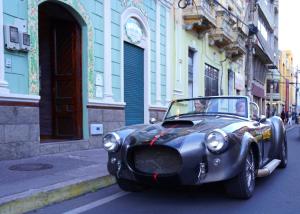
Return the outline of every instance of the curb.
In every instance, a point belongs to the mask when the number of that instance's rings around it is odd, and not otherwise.
[[[86,193],[95,191],[101,188],[107,187],[116,183],[115,177],[108,175],[105,176],[94,178],[82,181],[76,182],[72,184],[66,185],[54,185],[53,189],[51,187],[41,191],[21,197],[14,197],[14,199],[0,204],[0,214],[16,214],[23,213],[38,209],[48,205],[70,199],[81,195]]]

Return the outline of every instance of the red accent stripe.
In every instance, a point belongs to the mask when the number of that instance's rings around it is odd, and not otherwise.
[[[157,181],[158,175],[159,174],[155,173],[153,175],[153,179],[156,183]]]
[[[157,135],[151,140],[150,145],[151,146],[153,146],[155,142],[159,139],[160,135]]]
[[[153,146],[156,141],[161,137],[168,133],[171,128],[174,128],[178,126],[179,125],[174,125],[170,127],[166,130],[168,131],[162,131],[157,135],[150,141],[150,146]]]

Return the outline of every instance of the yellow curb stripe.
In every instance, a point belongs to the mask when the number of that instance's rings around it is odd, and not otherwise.
[[[48,205],[59,202],[76,197],[89,192],[95,191],[102,188],[112,185],[116,183],[115,177],[109,175],[100,178],[96,178],[91,180],[83,181],[79,183],[70,185],[60,188],[52,190],[46,192],[42,192],[23,198],[14,200],[0,205],[0,214],[19,214],[31,211],[37,209],[41,208]]]

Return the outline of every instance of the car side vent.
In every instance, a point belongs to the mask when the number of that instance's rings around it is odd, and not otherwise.
[[[165,121],[162,124],[162,126],[165,128],[178,128],[193,127],[194,125],[195,124],[191,121],[187,120],[171,120],[167,121],[169,120]]]

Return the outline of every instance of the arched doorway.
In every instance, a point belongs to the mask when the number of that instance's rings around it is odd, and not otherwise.
[[[40,105],[40,125],[41,141],[50,141],[60,139],[69,139],[67,140],[82,139],[83,134],[82,131],[82,50],[81,27],[72,14],[64,7],[61,4],[52,2],[45,2],[39,5],[39,54],[40,76],[40,94],[41,98]]]
[[[150,51],[151,51],[149,31],[150,31],[147,19],[137,8],[129,7],[123,13],[121,17],[121,39],[121,53],[122,51],[121,60],[122,67],[121,72],[122,84],[121,86],[123,94],[123,99],[126,104],[125,109],[125,124],[129,125],[145,123],[149,122],[150,83],[150,72],[151,68],[150,59],[151,58]]]

